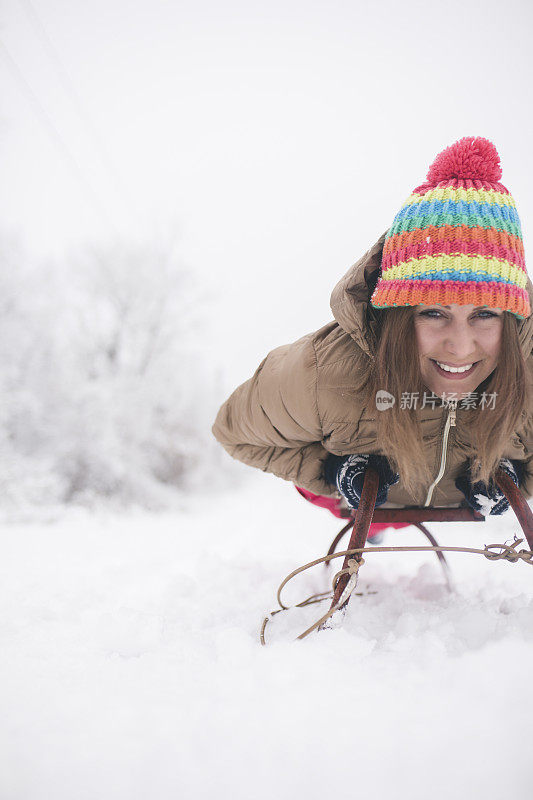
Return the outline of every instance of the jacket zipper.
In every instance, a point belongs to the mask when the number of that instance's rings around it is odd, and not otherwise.
[[[429,488],[425,502],[424,507],[428,507],[431,501],[434,489],[441,479],[444,473],[446,465],[447,449],[450,428],[456,426],[456,420],[457,400],[449,400],[449,413],[444,427],[441,458],[439,471],[437,476]]]

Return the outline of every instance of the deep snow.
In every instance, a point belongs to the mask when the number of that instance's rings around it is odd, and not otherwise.
[[[527,564],[490,563],[478,555],[449,555],[456,591],[447,593],[436,558],[431,554],[370,554],[361,572],[360,588],[378,592],[352,601],[342,629],[316,634],[297,644],[291,640],[323,612],[320,605],[277,616],[267,630],[269,647],[260,647],[258,635],[263,614],[276,607],[275,591],[282,578],[297,566],[323,554],[341,524],[326,512],[308,505],[288,483],[254,472],[239,490],[204,499],[192,496],[183,511],[154,516],[144,512],[115,515],[70,509],[44,524],[4,522],[0,540],[1,724],[1,800],[101,800],[158,798],[303,798],[307,800],[338,796],[372,798],[530,798],[528,753],[533,705],[529,685],[533,664],[533,570]],[[511,513],[485,523],[427,524],[441,543],[478,546],[511,538],[518,528]],[[293,603],[328,586],[322,566],[288,587],[285,599]],[[386,544],[426,544],[417,531],[388,531]]]

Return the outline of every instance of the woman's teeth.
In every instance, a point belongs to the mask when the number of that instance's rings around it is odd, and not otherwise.
[[[474,362],[468,365],[465,365],[461,367],[452,367],[440,362],[436,361],[436,362],[440,368],[446,371],[454,373],[460,373],[465,372],[472,368]]]

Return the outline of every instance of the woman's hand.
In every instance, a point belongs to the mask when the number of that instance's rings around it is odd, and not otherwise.
[[[500,515],[509,509],[509,503],[505,495],[499,487],[492,481],[487,485],[483,482],[471,483],[470,466],[467,472],[455,480],[455,485],[464,495],[469,505],[484,516],[491,515]],[[513,481],[519,487],[522,476],[522,469],[521,462],[508,459],[502,459],[499,466]]]
[[[330,454],[325,462],[325,470],[324,474],[326,481],[332,485],[335,485],[350,507],[357,508],[361,498],[364,476],[367,466],[374,468],[379,475],[379,485],[376,502],[376,507],[386,502],[389,488],[399,481],[399,476],[393,472],[386,458],[378,455],[354,454],[346,456],[337,456]]]

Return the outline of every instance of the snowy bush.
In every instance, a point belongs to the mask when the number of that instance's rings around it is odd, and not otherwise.
[[[167,249],[151,245],[140,247],[118,245],[76,253],[61,265],[31,264],[12,242],[3,241],[4,268],[0,283],[0,350],[3,411],[0,435],[1,500],[14,505],[71,502],[91,503],[100,497],[122,504],[134,503],[153,508],[166,507],[194,477],[213,448],[210,431],[214,408],[210,407],[215,371],[206,356],[206,324],[199,311],[207,302],[190,274]]]

